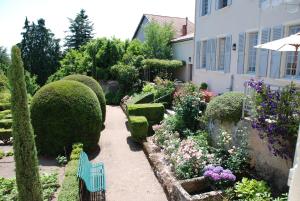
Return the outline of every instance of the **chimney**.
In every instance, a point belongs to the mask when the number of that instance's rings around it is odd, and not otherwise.
[[[186,16],[186,20],[185,25],[182,26],[182,36],[188,35],[187,34],[187,30],[188,26],[187,28],[188,24],[188,19]]]

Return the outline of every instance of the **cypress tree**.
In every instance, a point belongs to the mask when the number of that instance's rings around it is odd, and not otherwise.
[[[42,201],[42,191],[40,179],[39,175],[37,154],[32,126],[30,120],[30,116],[28,107],[26,87],[25,83],[23,62],[22,62],[20,49],[16,46],[13,46],[11,54],[12,62],[9,73],[9,80],[12,92],[11,99],[11,105],[13,121],[13,140],[14,158],[16,166],[16,178],[18,193],[18,201]]]

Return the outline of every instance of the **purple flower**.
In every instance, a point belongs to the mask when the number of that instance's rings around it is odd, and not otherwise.
[[[216,167],[214,166],[210,164],[211,165],[207,165],[204,169],[204,171],[206,171],[211,170],[211,171]]]
[[[217,173],[221,173],[223,170],[224,169],[220,166],[218,166],[214,168],[213,171],[213,172]]]
[[[211,179],[214,181],[218,181],[221,180],[221,176],[217,173],[212,173],[211,175]]]

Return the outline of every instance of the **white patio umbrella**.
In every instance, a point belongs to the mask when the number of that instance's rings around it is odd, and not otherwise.
[[[266,43],[255,46],[255,48],[267,49],[271,50],[280,51],[293,51],[294,53],[294,60],[292,69],[292,73],[295,74],[296,72],[298,57],[298,53],[300,49],[300,32],[299,33],[280,39],[276,40]]]

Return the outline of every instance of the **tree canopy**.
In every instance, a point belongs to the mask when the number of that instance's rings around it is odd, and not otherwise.
[[[0,46],[0,72],[3,71],[5,73],[7,71],[10,61],[9,56],[8,56],[6,48],[5,48],[2,46]]]
[[[39,19],[36,25],[33,21],[30,25],[30,23],[26,17],[24,28],[23,26],[24,32],[22,32],[23,39],[19,45],[20,46],[25,68],[27,70],[31,73],[37,75],[37,80],[39,84],[44,84],[49,76],[55,72],[59,66],[59,61],[61,53],[60,52],[59,39],[55,39],[53,34],[50,29],[46,28],[44,19]]]
[[[77,49],[77,50],[83,45],[84,45],[93,38],[93,24],[85,13],[85,10],[81,9],[79,13],[76,15],[75,19],[71,19],[69,18],[70,23],[69,30],[69,34],[65,39],[65,45],[68,49],[72,48],[73,49]]]

